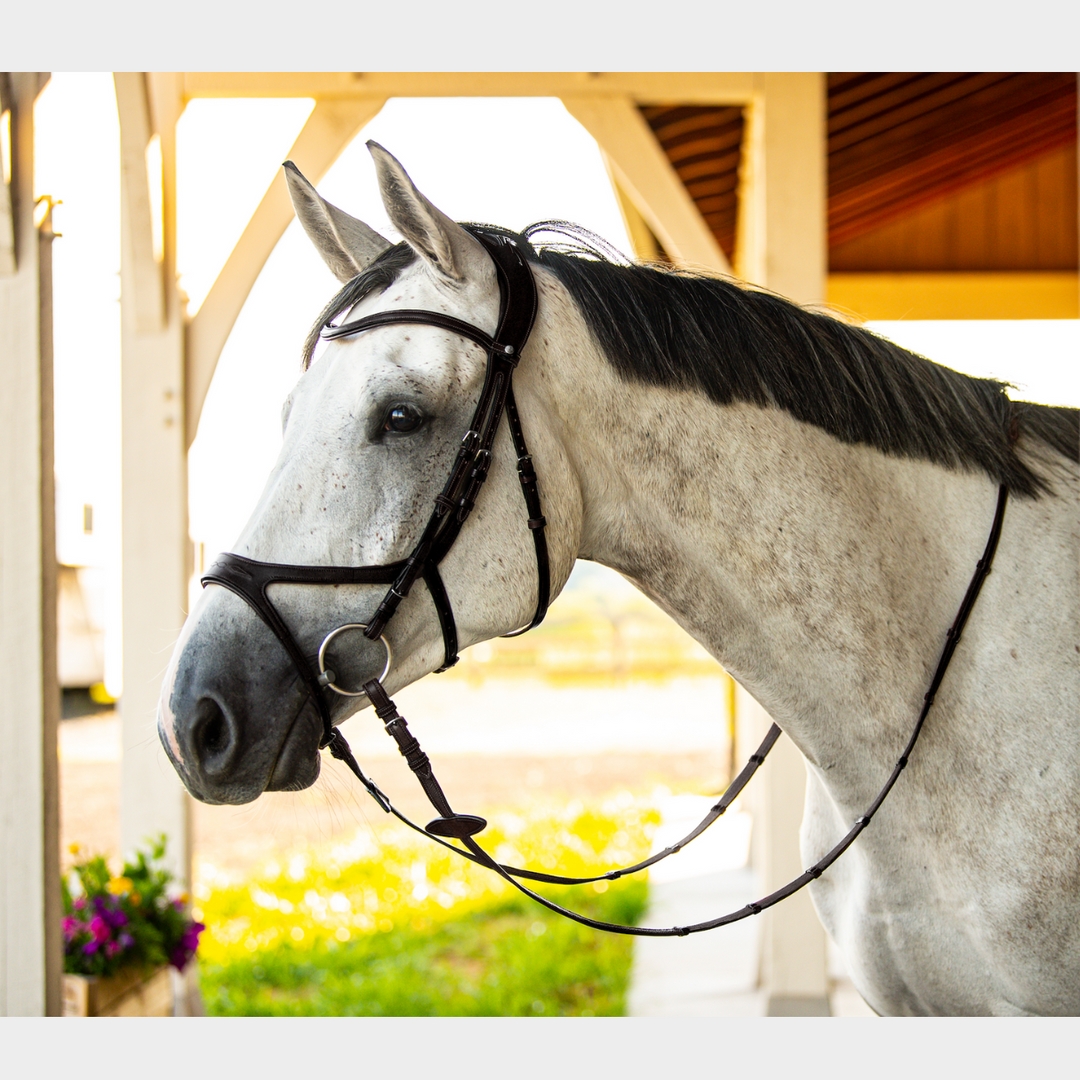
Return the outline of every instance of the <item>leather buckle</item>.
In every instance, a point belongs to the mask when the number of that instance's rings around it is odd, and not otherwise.
[[[492,452],[484,447],[476,452],[471,478],[481,484],[486,478],[489,471],[492,460]]]

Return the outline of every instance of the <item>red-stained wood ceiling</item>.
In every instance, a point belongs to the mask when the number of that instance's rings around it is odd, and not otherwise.
[[[920,264],[956,268],[955,235],[966,230],[965,258],[972,269],[1074,269],[1077,262],[1077,197],[1076,193],[1077,77],[1075,73],[990,73],[829,73],[828,79],[828,233],[831,262],[862,269],[902,269],[916,247]],[[641,111],[728,257],[733,257],[736,236],[738,178],[744,125],[741,108],[652,104]],[[1033,194],[995,211],[961,196],[1038,165],[1040,178],[1027,184]],[[1030,234],[1041,228],[1051,236],[1047,243],[1009,246],[1006,234]],[[919,234],[905,246],[895,243],[896,226],[906,221]],[[933,206],[951,206],[948,226],[919,212]]]

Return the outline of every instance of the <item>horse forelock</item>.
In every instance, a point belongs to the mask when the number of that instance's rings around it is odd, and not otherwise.
[[[384,251],[363,271],[348,281],[328,303],[323,309],[305,339],[302,357],[302,371],[308,371],[322,332],[336,317],[347,311],[370,294],[383,291],[396,281],[399,273],[418,259],[416,253],[403,241]]]

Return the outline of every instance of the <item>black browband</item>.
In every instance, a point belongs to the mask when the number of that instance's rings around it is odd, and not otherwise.
[[[495,262],[500,292],[499,324],[494,337],[464,321],[436,312],[406,309],[386,311],[324,330],[321,336],[329,341],[387,325],[410,323],[438,326],[478,343],[488,352],[487,372],[480,397],[456,460],[422,536],[407,559],[390,564],[360,567],[300,566],[260,562],[230,553],[221,554],[200,581],[227,587],[248,603],[278,637],[302,678],[325,726],[320,746],[347,764],[383,810],[459,855],[492,870],[548,909],[595,929],[640,936],[681,936],[707,930],[755,915],[797,891],[816,878],[842,854],[869,823],[906,765],[990,566],[1000,535],[1009,489],[1001,484],[991,534],[946,641],[916,724],[903,753],[880,792],[839,843],[808,870],[768,896],[718,918],[686,926],[667,928],[632,927],[595,920],[565,909],[522,885],[518,879],[568,885],[613,880],[646,868],[679,851],[723,815],[764,760],[782,731],[773,723],[758,750],[698,826],[677,843],[635,865],[587,878],[568,878],[499,864],[472,837],[487,826],[483,818],[454,812],[433,773],[429,760],[377,678],[365,682],[363,690],[440,815],[422,829],[398,811],[376,784],[361,771],[341,731],[333,726],[323,687],[355,696],[334,686],[333,673],[322,668],[323,651],[333,634],[355,627],[372,640],[381,639],[390,654],[383,630],[418,577],[423,577],[439,617],[444,640],[443,672],[457,662],[457,634],[451,606],[438,569],[469,515],[489,471],[496,430],[505,411],[518,460],[518,470],[535,545],[538,571],[538,604],[531,623],[507,636],[523,633],[543,621],[550,599],[550,570],[538,488],[513,395],[511,379],[536,317],[537,301],[535,282],[523,254],[509,236],[465,225]],[[343,625],[327,635],[314,667],[268,598],[268,586],[276,584],[388,584],[390,588],[368,623]],[[459,840],[465,847],[447,842],[443,836]]]

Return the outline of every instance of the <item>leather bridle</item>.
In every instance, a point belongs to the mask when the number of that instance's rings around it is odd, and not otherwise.
[[[460,335],[480,345],[488,353],[486,375],[476,407],[453,466],[421,536],[408,557],[393,563],[360,567],[304,566],[260,562],[230,553],[222,554],[202,577],[203,585],[214,583],[230,589],[252,606],[283,644],[302,677],[324,724],[322,747],[330,745],[334,729],[321,687],[354,697],[364,692],[342,691],[324,665],[325,649],[331,637],[347,629],[361,629],[367,639],[384,642],[389,662],[391,650],[382,632],[418,578],[422,577],[438,615],[444,643],[444,660],[438,671],[443,672],[458,662],[458,636],[452,608],[438,569],[469,516],[489,472],[496,431],[505,413],[517,458],[517,467],[536,553],[538,585],[537,605],[530,623],[506,636],[515,636],[537,626],[545,617],[550,599],[550,567],[536,477],[512,389],[512,377],[535,319],[538,298],[532,273],[515,241],[506,235],[469,227],[494,261],[500,293],[499,321],[494,337],[464,321],[442,313],[409,309],[385,311],[322,330],[324,340],[338,340],[388,325],[409,324],[431,325]],[[384,584],[390,587],[369,622],[341,625],[325,638],[320,649],[317,676],[266,593],[271,584]]]
[[[538,310],[536,285],[525,257],[512,236],[474,226],[464,226],[488,252],[496,267],[500,296],[499,322],[494,337],[464,321],[435,311],[392,309],[322,330],[321,337],[333,341],[387,325],[424,324],[451,331],[479,344],[488,354],[485,380],[467,433],[422,535],[408,557],[395,563],[360,567],[302,566],[261,562],[230,553],[220,555],[200,581],[229,588],[251,606],[279,639],[297,670],[323,722],[322,748],[346,763],[383,810],[461,856],[493,870],[519,890],[551,910],[592,928],[637,936],[680,936],[711,929],[760,913],[820,876],[854,841],[876,813],[906,765],[995,555],[1009,490],[1001,484],[989,539],[952,626],[909,741],[882,789],[844,837],[811,868],[768,896],[720,917],[687,926],[659,928],[625,926],[588,918],[558,905],[521,884],[519,879],[567,885],[613,880],[644,869],[673,854],[701,834],[726,811],[752,777],[782,732],[774,723],[748,763],[701,822],[682,840],[633,866],[586,878],[569,878],[499,864],[472,839],[488,824],[482,817],[454,812],[434,775],[431,764],[382,686],[393,660],[384,629],[418,578],[423,578],[439,618],[444,644],[443,672],[457,662],[457,632],[452,608],[438,569],[469,516],[489,471],[497,428],[506,414],[536,552],[538,579],[538,602],[530,624],[505,636],[515,636],[540,624],[550,601],[550,568],[537,482],[513,394],[512,379]],[[422,828],[400,813],[376,784],[361,771],[341,731],[333,725],[323,689],[347,696],[366,695],[440,815]],[[389,589],[368,623],[345,623],[325,635],[313,666],[266,594],[271,584],[386,584]],[[325,666],[326,647],[336,635],[354,629],[384,644],[388,657],[381,677],[367,681],[360,692],[337,687],[335,673]]]

